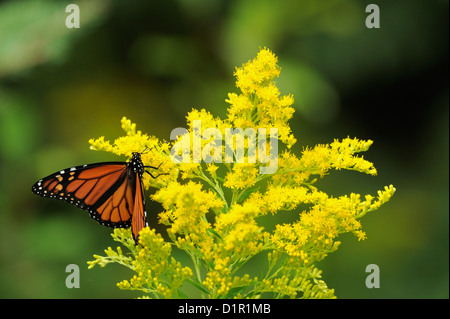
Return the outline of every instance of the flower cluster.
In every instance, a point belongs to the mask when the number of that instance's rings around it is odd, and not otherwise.
[[[129,280],[125,280],[117,284],[120,289],[139,290],[148,294],[152,294],[168,298],[180,298],[179,289],[185,280],[192,277],[192,270],[188,267],[182,267],[181,263],[177,261],[171,256],[172,250],[170,243],[165,242],[163,238],[152,229],[147,227],[140,232],[140,245],[136,246],[133,240],[131,240],[129,231],[122,229],[115,229],[112,235],[113,239],[120,242],[129,250],[133,253],[134,258],[124,255],[119,245],[115,251],[110,247],[105,250],[106,257],[95,255],[96,260],[88,262],[90,269],[97,264],[103,267],[107,264],[115,262],[126,266],[137,273]]]
[[[296,140],[293,136],[288,122],[294,114],[294,110],[291,106],[294,100],[292,95],[280,96],[280,92],[274,81],[280,74],[280,68],[277,64],[277,58],[269,49],[262,49],[254,60],[246,63],[240,68],[236,69],[235,75],[237,79],[236,86],[241,90],[241,94],[229,93],[226,102],[230,104],[227,121],[237,127],[245,128],[250,127],[268,128],[272,127],[278,129],[280,140],[287,145],[288,148],[295,144]]]
[[[116,139],[112,145],[102,137],[90,141],[92,149],[130,156],[132,152],[152,148],[141,157],[145,165],[160,166],[157,173],[166,173],[155,179],[147,178],[143,181],[146,188],[157,188],[150,198],[163,206],[158,221],[167,226],[167,234],[159,234],[147,227],[140,233],[140,245],[135,246],[129,230],[115,230],[112,237],[123,244],[132,254],[124,255],[120,247],[115,250],[108,248],[105,256],[95,255],[89,266],[103,266],[112,262],[119,263],[133,270],[137,274],[130,280],[121,281],[118,285],[121,289],[137,289],[151,296],[171,298],[185,297],[189,285],[199,292],[193,297],[216,298],[257,298],[262,297],[287,298],[334,298],[334,293],[321,278],[321,271],[316,267],[317,263],[339,247],[338,235],[351,231],[359,241],[367,238],[359,219],[367,213],[376,210],[393,196],[395,188],[391,185],[378,192],[377,197],[353,193],[337,197],[330,196],[317,188],[317,180],[324,177],[331,170],[352,170],[376,176],[374,165],[358,154],[368,150],[372,142],[349,137],[326,144],[304,149],[297,155],[293,146],[296,141],[288,122],[294,112],[292,95],[281,96],[274,80],[281,73],[275,56],[270,50],[263,48],[255,59],[236,69],[235,75],[240,94],[230,93],[226,101],[229,105],[227,119],[216,118],[206,110],[193,110],[187,114],[187,133],[192,144],[195,136],[203,134],[203,129],[214,128],[221,132],[223,142],[226,127],[278,129],[278,139],[284,148],[278,157],[278,170],[270,174],[260,174],[257,162],[250,162],[250,142],[248,137],[243,141],[244,163],[223,161],[215,153],[210,155],[216,160],[208,164],[192,161],[188,163],[173,163],[170,150],[177,141],[165,142],[136,130],[136,125],[126,118],[121,119],[126,136]],[[192,262],[188,266],[173,258],[172,247],[182,250]],[[260,263],[254,274],[247,265],[256,258],[265,258],[267,263]],[[199,139],[202,148],[218,142],[217,137]],[[279,223],[277,217],[280,213],[289,214],[291,223]],[[194,120],[201,120],[202,128],[199,133],[193,125]]]

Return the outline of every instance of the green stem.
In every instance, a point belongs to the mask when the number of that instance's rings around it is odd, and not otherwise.
[[[223,191],[217,182],[216,180],[214,184],[201,170],[201,175],[197,175],[198,177],[210,185],[216,192],[221,198],[223,202],[224,202],[226,206],[226,210],[228,211],[229,207],[224,195]]]
[[[199,284],[201,285],[202,283],[201,272],[199,262],[199,257],[194,253],[193,252],[186,249],[186,251],[190,256],[193,262],[196,276]],[[202,291],[201,294],[202,299],[206,298],[205,297]]]

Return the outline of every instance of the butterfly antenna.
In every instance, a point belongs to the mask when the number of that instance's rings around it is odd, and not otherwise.
[[[153,148],[155,147],[150,148],[146,147],[142,152],[139,153],[141,154],[145,154]]]

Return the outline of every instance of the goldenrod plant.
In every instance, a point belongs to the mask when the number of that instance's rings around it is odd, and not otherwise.
[[[393,196],[395,189],[392,185],[384,187],[376,196],[352,194],[334,197],[318,189],[316,182],[326,176],[330,170],[352,170],[371,175],[377,175],[374,165],[357,154],[368,150],[373,142],[348,137],[313,147],[294,147],[296,140],[288,123],[294,114],[293,95],[281,95],[274,81],[280,74],[277,58],[268,48],[260,49],[257,57],[235,70],[236,84],[241,93],[229,93],[226,101],[229,105],[227,118],[221,119],[204,110],[194,109],[186,115],[187,129],[179,129],[171,142],[163,141],[136,130],[136,125],[124,117],[121,123],[126,135],[115,140],[113,144],[101,137],[89,141],[92,149],[128,156],[145,149],[152,150],[141,154],[144,165],[159,166],[157,179],[145,174],[143,179],[144,187],[154,189],[150,198],[162,205],[158,221],[167,226],[167,234],[159,234],[151,225],[140,232],[140,243],[136,246],[129,229],[115,229],[111,237],[125,247],[107,248],[104,256],[94,255],[95,260],[88,262],[90,269],[96,265],[103,267],[110,263],[119,263],[135,272],[134,276],[117,284],[120,289],[141,290],[146,297],[161,298],[335,298],[334,289],[330,289],[322,279],[317,263],[339,248],[339,234],[352,232],[359,241],[367,238],[359,219],[367,213],[376,210]],[[276,214],[290,214],[292,222],[277,223]],[[258,261],[257,267],[245,267],[256,257]],[[180,258],[180,251],[188,258]],[[278,141],[281,147],[278,155]]]

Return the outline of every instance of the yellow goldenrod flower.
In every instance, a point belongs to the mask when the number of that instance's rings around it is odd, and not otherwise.
[[[253,164],[241,163],[237,163],[233,165],[232,172],[228,172],[225,178],[224,186],[229,188],[238,189],[242,189],[248,187],[250,187],[254,185],[259,174],[259,169]]]
[[[373,142],[349,137],[310,147],[294,148],[296,141],[288,124],[294,113],[292,94],[282,96],[274,80],[280,75],[281,70],[277,63],[277,58],[270,50],[263,48],[254,59],[235,70],[236,86],[241,92],[227,94],[227,118],[220,119],[204,109],[192,109],[186,116],[187,128],[180,131],[171,143],[163,142],[138,130],[136,124],[124,117],[121,122],[125,135],[111,143],[103,137],[90,140],[91,149],[105,151],[130,157],[133,152],[141,152],[144,165],[159,167],[155,175],[165,173],[155,179],[145,175],[144,186],[156,188],[150,198],[162,205],[158,222],[167,226],[166,232],[158,233],[153,224],[140,232],[140,245],[135,245],[130,230],[116,229],[111,236],[130,251],[124,254],[121,247],[105,249],[105,256],[94,255],[95,260],[88,262],[90,269],[96,265],[103,267],[110,263],[118,263],[131,269],[135,273],[132,277],[117,284],[120,289],[139,290],[148,296],[159,298],[185,298],[192,287],[199,292],[193,297],[216,298],[257,298],[264,297],[285,298],[335,298],[334,293],[321,278],[317,264],[340,246],[339,236],[344,233],[353,233],[359,241],[367,238],[360,220],[367,213],[377,209],[390,200],[396,190],[391,184],[375,195],[355,193],[334,197],[318,189],[317,180],[326,177],[330,170],[352,170],[371,175],[377,175],[374,165],[358,154],[369,149]],[[272,215],[288,214],[290,222],[267,226]],[[246,274],[243,266],[258,255],[258,272]],[[261,173],[261,165],[268,165],[268,159],[277,163],[273,171]],[[284,151],[271,158],[279,140]],[[192,261],[185,266],[184,254]],[[277,132],[272,137],[271,129]]]

